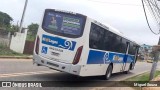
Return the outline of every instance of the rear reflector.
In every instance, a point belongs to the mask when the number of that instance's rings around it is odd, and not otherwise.
[[[37,36],[36,46],[35,50],[36,54],[39,54],[39,42],[40,44],[39,36]]]
[[[80,59],[81,54],[82,52],[83,46],[80,46],[77,50],[77,52],[76,53],[72,64],[74,64],[74,65],[78,63]]]

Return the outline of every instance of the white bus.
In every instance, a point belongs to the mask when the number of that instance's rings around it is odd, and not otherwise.
[[[56,70],[65,72],[76,75],[83,76],[98,76],[102,75],[105,79],[109,79],[112,73],[123,72],[128,72],[128,71],[133,69],[136,62],[137,54],[139,45],[132,41],[128,39],[120,33],[116,32],[111,28],[113,27],[106,26],[84,15],[79,14],[77,13],[59,10],[51,9],[46,9],[44,15],[43,19],[38,31],[37,36],[35,43],[34,53],[33,58],[33,62],[39,65],[45,66]]]

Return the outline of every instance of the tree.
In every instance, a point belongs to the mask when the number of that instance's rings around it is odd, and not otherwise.
[[[12,17],[11,17],[6,13],[4,13],[0,11],[0,27],[2,28],[6,28],[11,26],[11,21],[13,21]]]
[[[13,33],[18,32],[19,28],[19,26],[15,25],[11,25],[11,26],[7,28],[7,31],[11,32],[11,34],[15,34]]]
[[[32,24],[28,26],[28,30],[29,28],[28,32],[32,35],[36,35],[38,30],[39,25],[36,23],[32,23]]]
[[[33,24],[28,25],[28,30],[27,41],[34,41],[35,40],[38,29],[39,25],[35,23],[31,23]]]

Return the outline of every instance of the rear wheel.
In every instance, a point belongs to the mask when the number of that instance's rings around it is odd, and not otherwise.
[[[113,65],[109,65],[107,69],[105,76],[104,74],[104,79],[107,80],[111,77],[113,67],[111,66]]]

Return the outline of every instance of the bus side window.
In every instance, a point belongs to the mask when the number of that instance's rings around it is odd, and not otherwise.
[[[110,33],[107,31],[105,31],[104,44],[104,50],[105,50],[109,51],[110,49],[110,43],[111,45],[110,40]]]
[[[105,47],[104,50],[109,51],[117,52],[121,53],[125,53],[125,52],[127,45],[126,44],[127,40],[115,34],[114,34],[111,32],[107,30],[105,32],[104,43]]]
[[[135,46],[132,42],[130,43],[129,54],[134,55],[136,54],[137,46],[136,48],[136,44]]]
[[[117,44],[117,36],[111,32],[107,30],[105,30],[104,44],[104,50],[109,51],[116,51],[115,45],[116,47]]]
[[[96,49],[97,48],[96,41],[97,43],[97,38],[98,36],[96,30],[95,32],[96,27],[92,24],[91,23],[91,27],[89,39],[89,47],[91,48],[95,48]]]
[[[123,38],[122,38],[121,42],[120,51],[122,53],[126,53],[127,51],[127,47],[128,43],[127,45],[127,40]]]
[[[103,50],[103,43],[104,37],[103,39],[104,35],[104,30],[100,27],[92,23],[91,26],[90,34],[89,39],[89,46],[90,48]]]
[[[126,53],[126,51],[128,54],[135,55],[136,49],[133,44],[133,43],[126,39],[120,36],[115,34],[112,32],[108,30],[106,30],[103,28],[93,23],[91,23],[91,28],[89,38],[89,46],[90,48],[102,50],[115,52],[122,53]],[[130,42],[129,49],[127,52],[127,41],[128,42]]]

